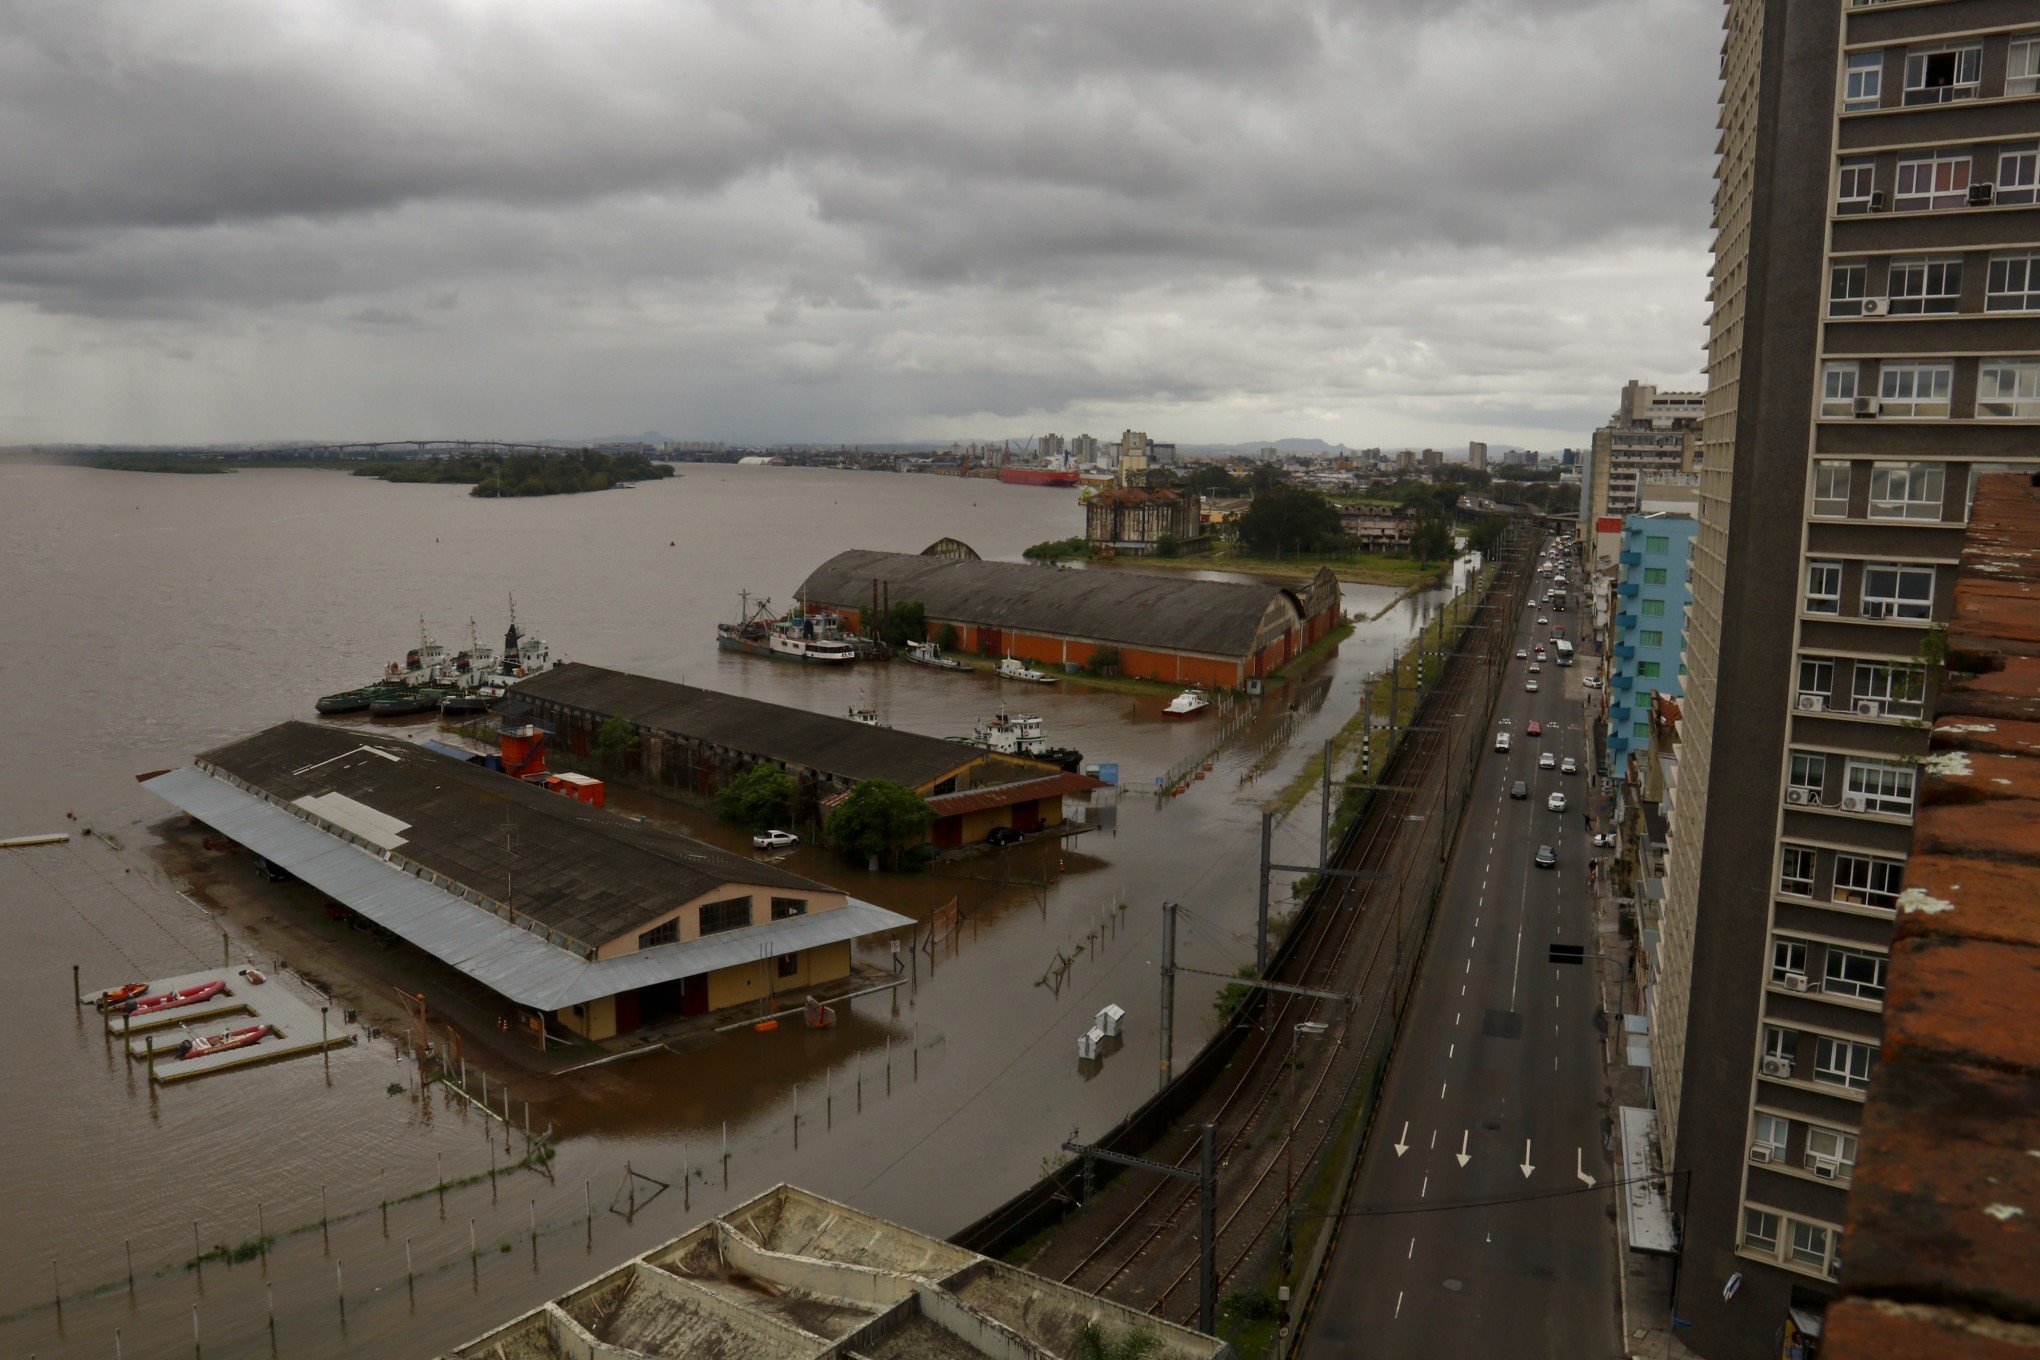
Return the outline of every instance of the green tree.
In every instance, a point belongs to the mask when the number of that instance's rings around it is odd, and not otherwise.
[[[1223,466],[1213,463],[1206,463],[1195,468],[1189,475],[1189,485],[1203,495],[1212,496],[1237,496],[1247,492],[1250,484],[1244,479],[1236,476]]]
[[[903,648],[910,643],[923,640],[926,632],[926,614],[924,604],[916,599],[892,604],[886,612],[882,630],[886,643],[895,648]]]
[[[1163,558],[1173,558],[1179,555],[1181,548],[1180,540],[1173,534],[1164,533],[1158,536],[1155,543],[1155,556]]]
[[[1098,676],[1108,676],[1117,674],[1122,663],[1122,658],[1119,649],[1108,644],[1095,647],[1083,668],[1087,673]]]
[[[1411,538],[1411,554],[1424,563],[1446,560],[1453,554],[1454,542],[1450,523],[1441,517],[1424,519],[1414,527]]]
[[[1086,1322],[1071,1348],[1072,1360],[1147,1360],[1164,1349],[1159,1335],[1141,1326],[1108,1338],[1097,1322]]]
[[[618,771],[623,770],[640,745],[639,740],[630,724],[618,717],[612,716],[603,720],[596,728],[590,748],[591,753],[603,767]]]
[[[828,816],[824,831],[828,842],[843,854],[856,858],[896,863],[901,852],[925,840],[936,816],[926,799],[900,784],[880,779],[867,779],[856,784]]]
[[[754,765],[722,788],[716,797],[716,811],[726,820],[754,831],[785,825],[792,817],[797,788],[791,776],[774,766],[761,762]]]
[[[1258,492],[1239,522],[1239,539],[1254,554],[1264,556],[1338,551],[1343,545],[1343,533],[1336,507],[1322,494],[1309,490],[1276,484]]]
[[[1480,553],[1484,559],[1492,558],[1507,533],[1508,521],[1502,516],[1486,516],[1474,522],[1468,532],[1468,548]]]
[[[961,636],[955,625],[944,623],[939,629],[935,638],[938,648],[944,651],[951,651],[959,649],[961,644]]]

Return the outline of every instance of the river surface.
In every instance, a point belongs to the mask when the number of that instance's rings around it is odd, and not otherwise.
[[[1227,974],[1252,959],[1258,808],[1354,710],[1361,686],[1445,596],[1346,586],[1358,629],[1331,660],[1267,696],[1253,725],[1177,798],[1153,797],[1154,776],[1211,748],[1218,719],[1165,720],[1160,698],[866,664],[838,673],[718,652],[713,632],[744,590],[785,602],[813,566],[851,546],[910,551],[953,535],[994,559],[1082,530],[1075,492],[959,478],[691,465],[673,480],[598,495],[506,501],[304,470],[172,476],[0,464],[1,837],[68,830],[69,846],[0,852],[2,1043],[0,1047],[0,1355],[151,1357],[206,1356],[433,1355],[783,1179],[934,1233],[949,1234],[1036,1178],[1070,1131],[1099,1134],[1156,1087],[1159,903],[1183,903],[1182,963]],[[512,593],[519,623],[556,655],[829,712],[870,705],[891,725],[936,735],[965,734],[1003,702],[1044,716],[1051,740],[1121,766],[1123,792],[1069,846],[965,860],[934,876],[869,875],[805,848],[788,865],[920,918],[954,897],[968,920],[910,988],[850,1004],[834,1031],[740,1032],[708,1051],[655,1055],[582,1075],[532,1113],[560,1136],[551,1174],[486,1175],[506,1155],[502,1129],[447,1091],[413,1092],[394,1047],[375,1037],[337,1051],[153,1090],[71,998],[73,964],[88,987],[248,960],[276,962],[186,893],[206,894],[161,853],[171,817],[133,778],[288,718],[307,717],[317,694],[358,683],[416,641],[420,616],[442,642],[500,641]],[[1177,1064],[1209,1036],[1213,980],[1178,988]],[[1108,1002],[1128,1009],[1125,1041],[1098,1064],[1078,1064],[1075,1040]],[[1277,861],[1315,860],[1318,804],[1312,798],[1276,830]],[[620,792],[617,804],[733,845],[730,831],[665,800]],[[630,1217],[608,1211],[628,1167],[670,1185]],[[267,1257],[185,1268],[197,1251],[255,1240],[275,1236]],[[436,733],[429,721],[385,728],[415,738]],[[1042,981],[1083,945],[1057,986]],[[481,1180],[434,1195],[438,1178]]]

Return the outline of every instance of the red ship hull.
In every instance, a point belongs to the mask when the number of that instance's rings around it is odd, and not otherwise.
[[[1045,468],[1007,467],[1000,470],[1000,480],[1006,484],[1064,487],[1075,487],[1079,481],[1079,473],[1074,470],[1061,470]]]

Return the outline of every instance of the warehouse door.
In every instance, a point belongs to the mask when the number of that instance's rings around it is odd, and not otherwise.
[[[1015,830],[1028,835],[1042,828],[1042,820],[1039,801],[1028,801],[1013,805],[1011,812],[1011,824]]]
[[[634,990],[626,990],[615,995],[615,1015],[616,1031],[619,1035],[634,1032],[641,1027],[639,1000],[639,993]]]

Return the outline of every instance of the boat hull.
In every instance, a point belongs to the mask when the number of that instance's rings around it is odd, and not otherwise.
[[[369,707],[372,716],[381,717],[407,716],[430,711],[436,708],[446,696],[442,690],[427,690],[373,700]]]
[[[1078,485],[1080,475],[1077,471],[1045,468],[1007,467],[1000,470],[1000,479],[1004,484],[1058,487],[1073,487]]]

